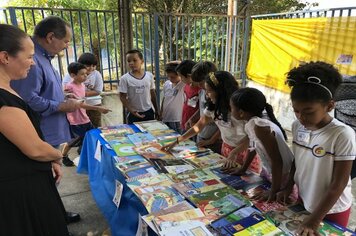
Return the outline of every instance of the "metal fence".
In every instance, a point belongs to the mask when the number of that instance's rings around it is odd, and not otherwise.
[[[317,10],[313,10],[301,11],[291,12],[272,14],[257,15],[251,16],[253,20],[254,19],[280,19],[299,18],[303,18],[324,17],[339,17],[356,16],[356,7],[346,7],[342,8],[322,9]]]
[[[245,32],[248,24],[243,17],[221,15],[195,14],[189,15],[185,14],[141,13],[136,12],[132,14],[133,30],[133,45],[142,51],[145,59],[144,68],[154,73],[158,82],[164,74],[164,66],[168,61],[189,59],[197,61],[204,60],[211,60],[221,69],[229,71],[236,75],[240,74],[244,68],[243,57],[248,38]],[[114,11],[67,9],[34,8],[24,7],[10,7],[0,9],[0,22],[17,25],[29,34],[32,34],[34,27],[40,20],[49,15],[56,15],[61,17],[72,26],[72,42],[70,46],[63,54],[58,56],[54,64],[62,76],[66,73],[66,69],[69,63],[77,60],[82,52],[93,52],[99,59],[99,69],[103,76],[106,90],[116,89],[121,73],[120,60],[125,60],[124,53],[120,52],[120,38],[118,13]]]

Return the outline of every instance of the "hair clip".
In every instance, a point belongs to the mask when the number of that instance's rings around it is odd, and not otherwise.
[[[314,84],[319,86],[326,90],[329,94],[331,99],[333,96],[331,92],[325,85],[321,84],[321,79],[315,76],[311,76],[307,78],[307,82],[304,83]]]
[[[214,72],[210,72],[209,75],[209,77],[212,83],[216,86],[220,83],[219,82],[216,77]]]

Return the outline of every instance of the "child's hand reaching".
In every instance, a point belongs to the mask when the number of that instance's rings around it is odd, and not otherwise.
[[[131,112],[131,114],[137,117],[142,119],[143,117],[144,119],[145,115],[141,115],[138,111],[135,111]]]
[[[321,221],[316,219],[311,215],[308,216],[308,217],[304,219],[303,223],[301,224],[296,232],[296,235],[299,236],[303,235],[304,236],[318,236],[320,235],[318,231],[319,226]]]
[[[276,196],[278,195],[274,192],[269,190],[265,191],[259,193],[251,199],[261,202],[259,201],[262,201],[271,202],[276,201]]]
[[[113,111],[109,109],[104,107],[98,107],[98,110],[100,113],[107,114],[107,113]]]
[[[292,202],[290,198],[289,197],[291,194],[293,190],[293,188],[290,188],[289,187],[285,188],[285,189],[281,191],[276,194],[276,198],[277,202],[282,203],[280,204],[288,205]]]

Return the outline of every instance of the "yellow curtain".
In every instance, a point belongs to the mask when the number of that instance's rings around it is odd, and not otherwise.
[[[336,17],[330,18],[326,17],[322,18],[288,19],[264,20],[253,20],[252,25],[252,29],[250,53],[247,69],[247,74],[250,79],[266,86],[287,92],[289,92],[289,88],[285,84],[286,73],[292,68],[299,65],[299,63],[320,60],[332,64],[339,69],[341,74],[352,75],[356,75],[356,17]]]

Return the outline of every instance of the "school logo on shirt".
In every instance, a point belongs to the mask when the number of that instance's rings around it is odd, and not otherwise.
[[[328,153],[326,151],[323,147],[316,145],[312,148],[312,151],[313,155],[319,158],[324,156]]]

